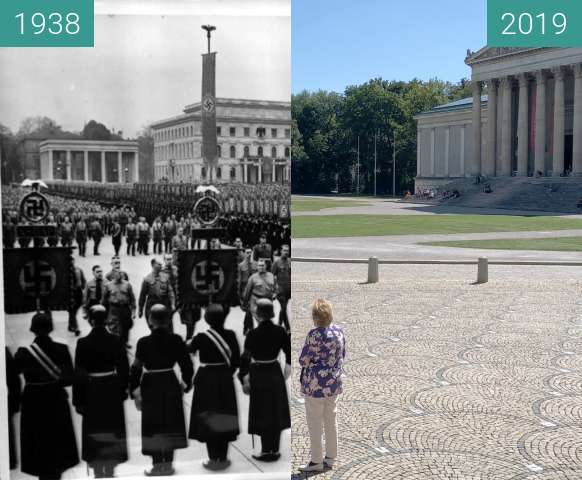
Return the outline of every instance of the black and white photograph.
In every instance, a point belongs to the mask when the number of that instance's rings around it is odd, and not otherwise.
[[[9,399],[0,408],[0,479],[43,480],[185,475],[235,479],[288,479],[290,474],[291,276],[291,236],[290,213],[291,152],[290,0],[140,1],[95,1],[95,40],[93,48],[0,48],[0,146],[2,218],[3,315],[0,322],[6,380],[0,390]]]

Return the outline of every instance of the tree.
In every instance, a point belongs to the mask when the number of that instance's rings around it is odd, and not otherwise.
[[[17,153],[17,140],[15,136],[8,127],[0,124],[0,165],[1,169],[0,174],[3,185],[18,180],[23,176],[23,169]]]
[[[90,120],[84,127],[81,134],[83,139],[94,140],[103,140],[107,141],[114,140],[121,140],[122,138],[118,135],[111,132],[105,125],[94,120]]]

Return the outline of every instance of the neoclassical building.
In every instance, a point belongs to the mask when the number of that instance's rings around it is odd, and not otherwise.
[[[106,183],[130,183],[139,182],[139,153],[138,142],[134,141],[69,140],[58,140],[48,139],[39,143],[40,159],[40,179],[47,180],[80,181]]]
[[[488,177],[505,176],[582,176],[582,48],[485,48],[475,52],[469,51],[465,62],[472,69],[473,97],[437,107],[416,116],[418,128],[417,169],[416,188],[441,187],[455,179],[480,175]]]
[[[217,98],[216,110],[217,116],[218,165],[213,174],[213,181],[218,182],[269,183],[273,182],[282,183],[290,181],[291,114],[289,102],[281,102]],[[154,165],[156,182],[165,179],[171,182],[197,182],[209,180],[209,174],[201,156],[201,123],[200,102],[185,107],[181,115],[156,122],[151,125],[154,139]]]

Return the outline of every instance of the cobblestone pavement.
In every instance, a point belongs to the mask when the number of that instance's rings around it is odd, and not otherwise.
[[[442,479],[543,480],[582,479],[582,326],[581,271],[569,268],[499,268],[489,284],[472,286],[475,270],[466,266],[446,269],[431,267],[392,267],[381,271],[383,282],[375,285],[357,284],[365,278],[365,269],[353,266],[297,264],[294,268],[294,331],[293,340],[294,364],[310,325],[310,305],[317,296],[329,297],[334,305],[336,321],[344,326],[347,342],[345,392],[339,403],[340,454],[335,468],[315,477],[323,479]],[[302,399],[299,393],[299,367],[294,365],[292,392],[292,480],[307,478],[298,472],[298,466],[309,461],[309,443]]]

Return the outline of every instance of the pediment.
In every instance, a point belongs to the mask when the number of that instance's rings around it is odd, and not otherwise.
[[[506,57],[514,55],[520,55],[529,52],[542,50],[542,48],[509,47],[485,47],[475,52],[468,49],[465,61],[466,65],[471,65],[477,63]]]

